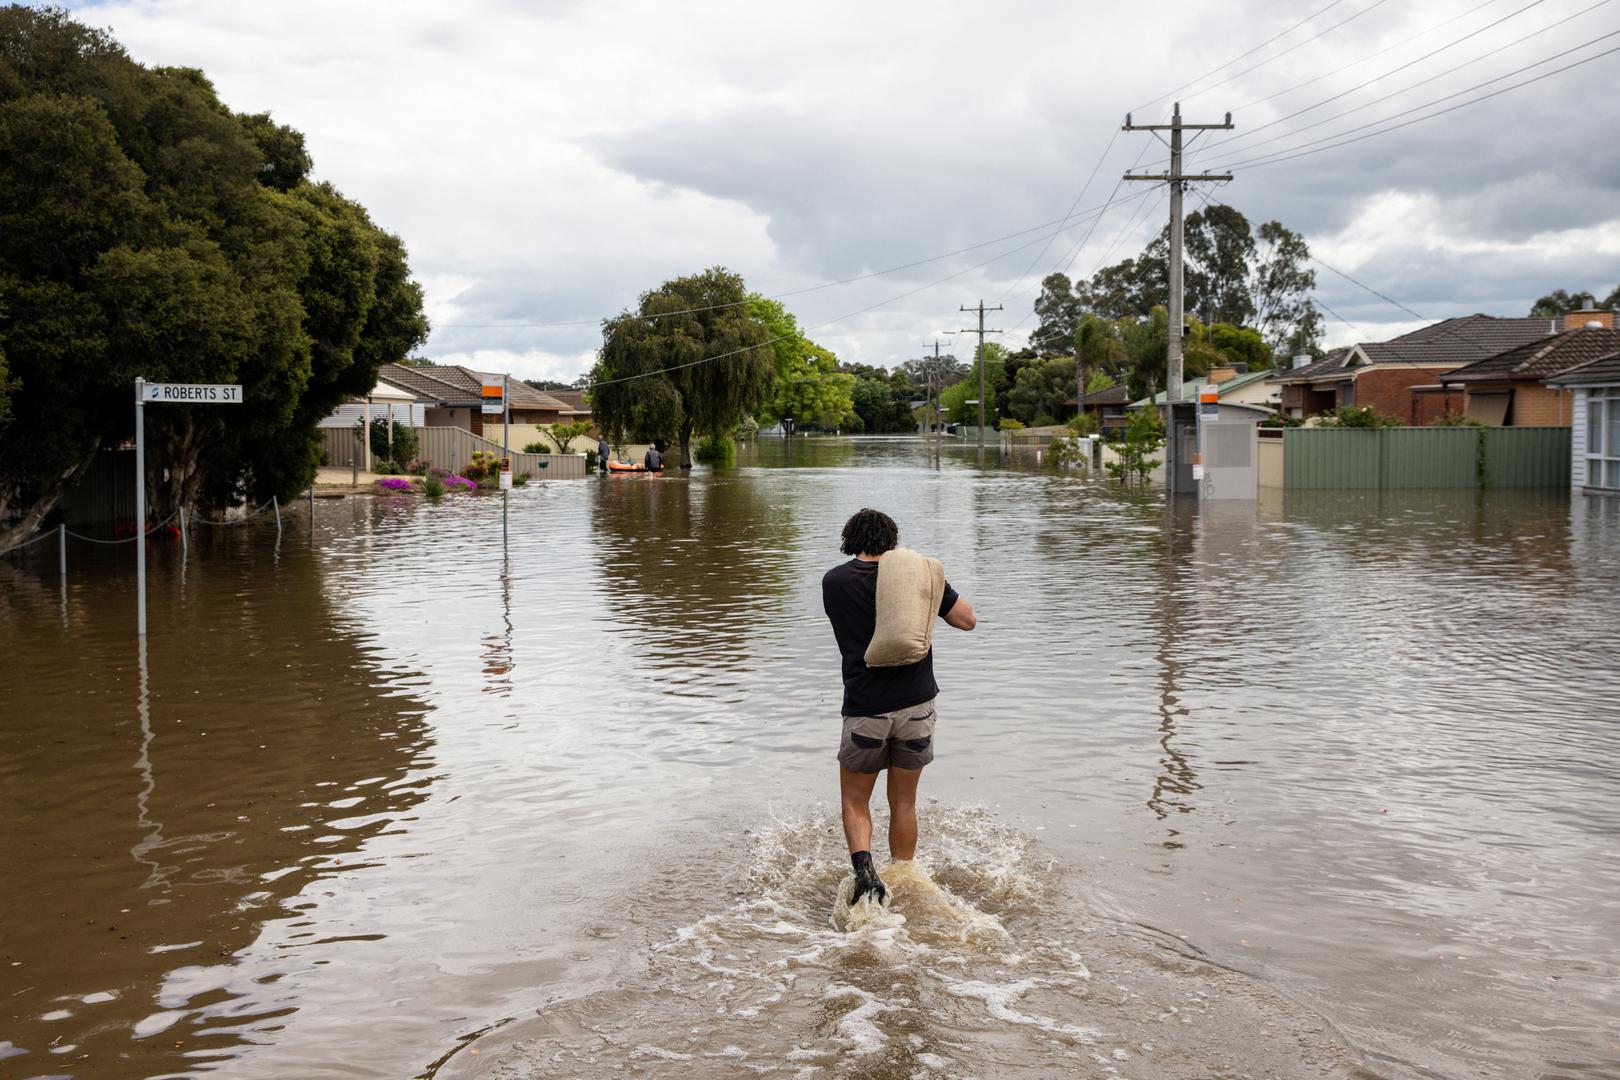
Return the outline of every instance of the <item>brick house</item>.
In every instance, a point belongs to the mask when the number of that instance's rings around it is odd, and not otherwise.
[[[1440,377],[1459,367],[1549,337],[1563,329],[1562,319],[1545,317],[1503,318],[1479,314],[1444,320],[1383,343],[1360,343],[1336,350],[1317,361],[1271,376],[1280,385],[1282,413],[1304,418],[1349,405],[1370,406],[1380,412],[1395,415],[1411,426],[1422,426],[1450,412],[1462,413],[1466,398],[1461,388],[1447,388]]]
[[[1620,352],[1615,352],[1547,380],[1557,389],[1570,391],[1572,397],[1572,447],[1571,478],[1573,490],[1620,496]]]
[[[1560,333],[1475,362],[1447,373],[1441,382],[1449,388],[1461,388],[1465,398],[1463,413],[1491,426],[1570,426],[1574,420],[1573,392],[1545,382],[1620,350],[1620,330],[1612,329],[1612,314],[1587,311],[1571,315],[1609,315],[1608,326],[1600,319],[1587,320],[1595,325],[1565,330]]]
[[[458,365],[421,364],[385,364],[379,371],[379,381],[411,392],[426,405],[425,427],[459,427],[483,436],[486,418],[495,429],[501,427],[501,417],[482,415],[482,374]],[[510,420],[513,425],[548,425],[590,417],[589,407],[575,408],[550,394],[536,389],[521,380],[513,379],[508,384]]]

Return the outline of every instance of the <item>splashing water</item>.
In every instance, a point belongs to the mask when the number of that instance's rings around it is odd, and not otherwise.
[[[1102,923],[1062,894],[1062,868],[1042,861],[1028,836],[994,822],[984,811],[936,808],[923,816],[924,858],[880,867],[890,900],[852,904],[853,885],[836,822],[819,816],[779,822],[759,836],[737,901],[683,924],[648,947],[644,971],[607,990],[540,1008],[536,1020],[515,1022],[480,1043],[479,1057],[458,1056],[435,1075],[521,1077],[637,1075],[660,1076],[922,1077],[1069,1074],[1105,1077],[1204,1077],[1221,1074],[1370,1076],[1351,1069],[1353,1055],[1323,1021],[1272,991],[1150,939],[1134,928]],[[680,889],[648,902],[681,904]]]

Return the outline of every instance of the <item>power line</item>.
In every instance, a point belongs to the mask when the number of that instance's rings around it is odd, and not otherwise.
[[[1310,112],[1356,92],[1431,58],[1504,23],[1531,9],[1543,4],[1547,0],[1532,0],[1528,4],[1494,21],[1476,29],[1426,53],[1354,86],[1309,105],[1250,129],[1241,136],[1235,136],[1225,139],[1217,140],[1204,148],[1204,153],[1208,154],[1220,146],[1247,139],[1258,132],[1274,127],[1287,121]],[[1464,64],[1430,77],[1426,82],[1443,76],[1468,65]],[[1251,143],[1244,147],[1245,152],[1252,147],[1263,143]],[[1377,103],[1375,100],[1357,108],[1365,108]],[[1405,89],[1411,89],[1424,83],[1421,82]],[[1477,62],[1483,56],[1467,63]],[[1273,141],[1287,134],[1266,141]],[[1488,52],[1485,56],[1493,55]]]
[[[1450,25],[1500,1],[1496,0],[1483,0],[1483,2],[1465,11],[1452,16],[1421,31],[1333,70],[1319,74],[1307,80],[1240,105],[1233,112],[1240,114],[1244,110],[1269,101],[1342,73],[1361,64],[1384,55],[1434,31]]]
[[[1084,222],[1090,215],[1100,213],[1108,208],[1104,206],[1090,208],[1077,214],[1072,211],[1063,217],[941,254],[872,272],[769,295],[765,299],[782,299],[889,275],[953,257],[1057,226],[1061,232]],[[567,320],[548,322],[459,323],[440,324],[446,328],[539,328],[600,325],[600,320]],[[637,316],[644,318],[659,318],[698,313],[746,305],[750,300]],[[1012,250],[1023,250],[1029,244]]]
[[[1039,237],[1025,244],[1008,250],[976,264],[937,280],[856,310],[805,328],[798,333],[805,335],[936,287],[1043,241],[1047,237]],[[677,371],[724,359],[785,340],[795,335],[780,335],[757,344],[652,371],[591,382],[590,388],[627,382]],[[1142,197],[1154,190],[1150,188],[1121,202]],[[1065,225],[1057,231],[1062,231],[1075,226]]]
[[[1236,57],[1185,83],[1131,110],[1132,112],[1144,110],[1170,98],[1203,80],[1252,55],[1284,37],[1340,4],[1344,0],[1333,0],[1325,6],[1279,33]]]
[[[1183,96],[1188,100],[1214,89],[1228,84],[1237,78],[1250,73],[1279,59],[1298,49],[1315,41],[1383,5],[1389,0],[1375,0],[1375,2],[1346,18],[1282,52],[1247,68],[1209,86],[1194,90]]]
[[[1405,128],[1493,98],[1605,57],[1620,50],[1617,46],[1534,77],[1420,117],[1351,138],[1342,137],[1433,106],[1550,62],[1556,59],[1620,34],[1619,29],[1588,41],[1571,49],[1449,95],[1402,111],[1387,117],[1272,153],[1264,154],[1252,159],[1223,163],[1223,168],[1260,167],[1272,165],[1358,142]]]
[[[1119,133],[1116,129],[1092,169],[1085,183],[1075,198],[1066,217],[1073,216],[1074,210],[1093,181],[1116,141]],[[1013,285],[998,299],[998,303],[1002,303],[1015,291],[1019,289],[1036,265],[1045,255],[1051,244],[1051,237],[1019,276]],[[1092,228],[1111,204],[1118,191],[1117,184],[1098,216],[1092,220]]]

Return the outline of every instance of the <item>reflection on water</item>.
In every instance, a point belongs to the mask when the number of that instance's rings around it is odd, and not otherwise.
[[[1167,508],[1161,496],[917,441],[793,439],[748,446],[736,468],[531,485],[507,497],[323,501],[312,525],[240,529],[153,554],[151,635],[144,665],[134,642],[130,567],[123,553],[74,552],[65,593],[51,556],[0,562],[0,861],[0,1075],[297,1077],[640,1074],[1095,1075],[1600,1076],[1620,1070],[1612,1026],[1620,888],[1614,613],[1620,600],[1620,510],[1556,493],[1308,493],[1247,505]],[[839,665],[818,597],[845,516],[865,504],[894,514],[907,544],[937,555],[981,616],[978,632],[936,639],[940,752],[924,781],[923,866],[891,922],[839,933],[830,921],[844,862],[833,818]]]
[[[8,640],[0,776],[6,804],[0,897],[0,954],[5,965],[0,1024],[18,1054],[6,1075],[144,1076],[183,1072],[234,1055],[239,1044],[272,1035],[296,1003],[277,994],[285,965],[245,973],[242,959],[271,922],[282,923],[289,939],[321,939],[320,896],[336,878],[364,868],[368,847],[408,818],[424,793],[416,778],[432,747],[418,707],[368,669],[361,645],[324,597],[317,560],[306,552],[270,565],[273,552],[231,536],[198,553],[202,565],[188,568],[184,605],[161,605],[146,647],[103,624],[129,628],[125,568],[77,557],[67,631],[21,574],[7,573],[5,625],[38,627],[22,649]],[[179,592],[180,581],[159,571],[153,588]]]

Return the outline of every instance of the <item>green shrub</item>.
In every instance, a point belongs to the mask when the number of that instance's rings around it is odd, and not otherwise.
[[[1429,426],[1440,427],[1487,427],[1482,421],[1462,414],[1448,412],[1430,422]]]
[[[525,444],[521,451],[528,454],[549,454],[551,450],[548,444],[538,441],[534,441]]]
[[[515,473],[513,477],[513,487],[520,487],[524,486],[529,482],[530,476],[526,473]]]
[[[1403,421],[1399,417],[1378,412],[1370,406],[1359,406],[1352,405],[1339,407],[1318,417],[1317,426],[1368,429],[1403,426]]]
[[[427,472],[423,481],[423,488],[426,495],[432,499],[438,499],[445,494],[446,488],[440,476],[433,472]]]
[[[1008,431],[1023,430],[1026,426],[1023,422],[1011,417],[1004,417],[999,421],[998,430],[1003,431]]]
[[[722,465],[734,462],[736,457],[736,443],[728,436],[709,435],[700,440],[693,452],[694,461],[712,465]]]
[[[1100,429],[1100,419],[1096,413],[1081,413],[1069,419],[1066,425],[1071,432],[1076,435],[1096,435]]]
[[[598,454],[596,449],[592,448],[585,451],[586,465],[587,472],[594,472],[597,467]]]
[[[1298,417],[1280,414],[1274,414],[1259,421],[1256,427],[1269,428],[1297,428],[1303,425],[1303,421]]]
[[[393,444],[390,451],[388,435],[388,422],[386,416],[372,418],[370,429],[370,443],[373,456],[379,458],[390,458],[395,461],[407,461],[415,457],[419,451],[419,439],[415,429],[404,425],[396,421],[393,425]]]

